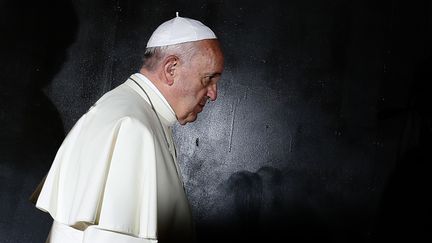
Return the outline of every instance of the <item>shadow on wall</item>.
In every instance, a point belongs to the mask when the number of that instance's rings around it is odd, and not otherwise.
[[[407,106],[383,111],[379,114],[379,118],[384,125],[389,120],[406,121],[397,149],[398,155],[395,167],[388,181],[381,182],[374,179],[374,174],[372,170],[365,174],[357,171],[347,172],[338,168],[326,168],[313,166],[299,167],[292,163],[292,167],[280,169],[265,166],[255,172],[243,171],[234,172],[225,182],[220,184],[210,207],[212,212],[205,212],[216,220],[198,225],[197,229],[199,242],[382,242],[398,240],[409,242],[419,242],[430,238],[431,201],[429,195],[429,179],[431,156],[432,115],[429,103],[429,90],[425,88],[431,76],[432,58],[428,57],[418,67],[410,92],[411,96]],[[374,160],[378,167],[384,161]]]
[[[431,208],[432,202],[429,195],[430,191],[430,179],[431,163],[432,159],[430,150],[432,147],[432,114],[430,106],[430,90],[425,88],[432,74],[431,68],[432,64],[432,58],[430,55],[424,62],[417,66],[411,89],[412,91],[408,106],[397,109],[383,111],[380,115],[381,122],[384,123],[389,120],[398,119],[402,118],[405,122],[404,129],[399,144],[399,154],[394,171],[391,175],[383,194],[374,234],[374,242],[392,241],[397,240],[416,242],[426,242],[432,239],[430,232],[431,226],[430,220],[432,216]]]
[[[271,167],[262,167],[256,172],[240,171],[231,175],[228,180],[219,186],[220,196],[213,204],[213,211],[218,212],[225,212],[218,219],[216,224],[198,225],[198,242],[269,242],[273,240],[280,242],[290,241],[297,242],[310,242],[315,239],[324,242],[332,242],[327,227],[320,215],[315,214],[306,190],[300,185],[292,184],[303,179],[297,177],[302,175],[288,170],[281,170]]]
[[[1,209],[0,232],[1,240],[5,242],[44,242],[48,233],[52,221],[49,215],[38,210],[28,200],[30,195],[48,171],[56,152],[64,137],[63,125],[57,109],[43,91],[52,81],[55,76],[61,69],[67,57],[67,49],[74,41],[78,26],[78,20],[72,4],[67,1],[30,1],[11,0],[2,2],[0,10],[0,24],[2,35],[0,42],[0,52],[2,53],[0,79],[0,123],[3,128],[0,134],[3,138],[0,145],[0,186],[1,196],[0,201]]]

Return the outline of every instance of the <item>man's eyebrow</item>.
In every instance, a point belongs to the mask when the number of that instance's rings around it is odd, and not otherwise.
[[[208,77],[216,77],[221,76],[222,73],[218,72],[213,72],[215,73],[206,73],[205,76]]]

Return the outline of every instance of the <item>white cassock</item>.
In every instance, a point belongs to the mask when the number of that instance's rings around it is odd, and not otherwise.
[[[175,159],[175,150],[170,127],[177,121],[174,112],[156,87],[143,74],[134,74],[127,81],[103,96],[79,120],[67,136],[58,152],[47,176],[37,202],[36,207],[49,213],[55,219],[47,242],[52,243],[116,243],[163,242],[168,241],[189,242],[193,234],[192,219],[179,168]]]

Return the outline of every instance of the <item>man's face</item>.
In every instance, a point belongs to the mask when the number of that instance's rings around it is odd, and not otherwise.
[[[198,113],[202,111],[208,99],[214,101],[217,97],[217,83],[223,71],[223,55],[217,40],[206,40],[198,42],[200,50],[192,58],[188,64],[184,62],[179,67],[178,77],[173,84],[176,85],[177,95],[176,99],[177,99],[173,107],[177,116],[179,123],[183,125],[189,122],[195,121]]]

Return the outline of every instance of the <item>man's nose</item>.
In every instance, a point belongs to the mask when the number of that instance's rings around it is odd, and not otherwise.
[[[216,83],[211,85],[208,88],[207,96],[208,96],[211,101],[215,101],[217,98],[217,85]]]

